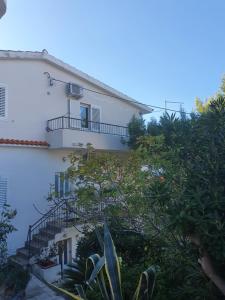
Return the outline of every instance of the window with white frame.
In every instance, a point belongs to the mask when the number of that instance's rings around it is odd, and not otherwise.
[[[8,179],[2,176],[0,176],[0,209],[3,208],[4,205],[7,204],[8,192]]]
[[[1,85],[0,86],[0,119],[2,118],[6,118],[7,114],[7,106],[6,87]]]

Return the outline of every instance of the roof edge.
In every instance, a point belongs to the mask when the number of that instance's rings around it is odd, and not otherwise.
[[[49,144],[45,141],[29,140],[12,139],[0,138],[0,145],[14,145],[27,146],[44,147],[49,147]]]
[[[61,68],[68,72],[69,72],[86,81],[100,88],[109,93],[109,96],[114,96],[119,100],[127,102],[132,105],[139,108],[143,114],[152,113],[153,109],[144,104],[143,104],[113,88],[98,80],[84,72],[83,72],[48,53],[48,51],[44,49],[42,52],[36,51],[24,51],[4,50],[0,50],[0,59],[18,59],[43,60]]]

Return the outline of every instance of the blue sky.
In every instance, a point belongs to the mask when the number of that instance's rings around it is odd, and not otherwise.
[[[194,101],[196,96],[204,99],[217,91],[220,85],[222,76],[225,72],[225,0],[219,0],[62,0],[8,0],[7,14],[0,21],[0,49],[25,50],[41,50],[45,48],[51,54],[138,100],[145,103],[164,107],[164,100],[184,102],[185,111],[191,111],[194,106]],[[169,104],[170,108],[179,109],[177,104]],[[159,116],[157,112],[151,116]]]

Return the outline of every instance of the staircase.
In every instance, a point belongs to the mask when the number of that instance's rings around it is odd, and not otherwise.
[[[110,203],[103,203],[96,205],[91,206],[88,210],[82,207],[77,205],[73,199],[62,199],[51,209],[32,225],[29,226],[27,238],[24,247],[17,249],[16,255],[10,257],[11,261],[20,265],[26,268],[30,263],[30,259],[34,256],[40,256],[42,248],[48,247],[50,241],[54,240],[56,234],[61,232],[65,228],[71,227],[76,224],[83,224],[86,222],[90,223],[94,220],[99,222],[103,221],[104,214],[104,210]]]
[[[39,256],[43,247],[48,247],[49,241],[54,240],[56,234],[62,232],[63,228],[69,227],[78,222],[80,218],[78,213],[82,211],[82,208],[76,206],[71,209],[68,203],[69,200],[63,200],[58,203],[38,220],[34,224],[29,226],[27,238],[24,247],[17,249],[16,255],[10,257],[11,261],[20,265],[24,267],[28,266],[30,262],[30,258],[36,255]]]

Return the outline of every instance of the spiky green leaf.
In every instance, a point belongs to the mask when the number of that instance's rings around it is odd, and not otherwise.
[[[56,290],[60,292],[66,296],[67,296],[71,299],[78,300],[85,300],[85,299],[80,297],[80,296],[75,295],[70,292],[69,292],[66,290],[58,287],[49,283],[48,282],[49,286],[50,286]]]
[[[151,300],[153,294],[155,282],[155,268],[151,266],[145,271],[141,274],[137,288],[134,295],[133,300],[140,300],[138,299],[147,300]]]
[[[87,285],[91,285],[92,282],[97,279],[97,277],[99,273],[103,267],[105,263],[105,258],[103,257],[99,257],[99,258],[98,262],[94,265],[93,264],[94,268],[91,274],[89,279],[86,281]]]
[[[97,280],[100,290],[102,295],[105,300],[110,300],[107,289],[106,284],[103,268],[105,263],[105,259],[104,257],[100,257],[98,254],[94,254],[89,257],[86,262],[86,284],[90,286],[91,283],[95,280]],[[87,277],[88,275],[89,273],[89,278]]]
[[[75,284],[75,288],[77,291],[79,295],[82,299],[87,300],[86,295],[84,291],[83,286],[80,284]]]
[[[104,229],[104,248],[105,264],[105,268],[109,283],[110,286],[111,296],[113,300],[122,300],[121,279],[119,261],[116,252],[115,248],[110,232],[106,223],[105,222]]]

